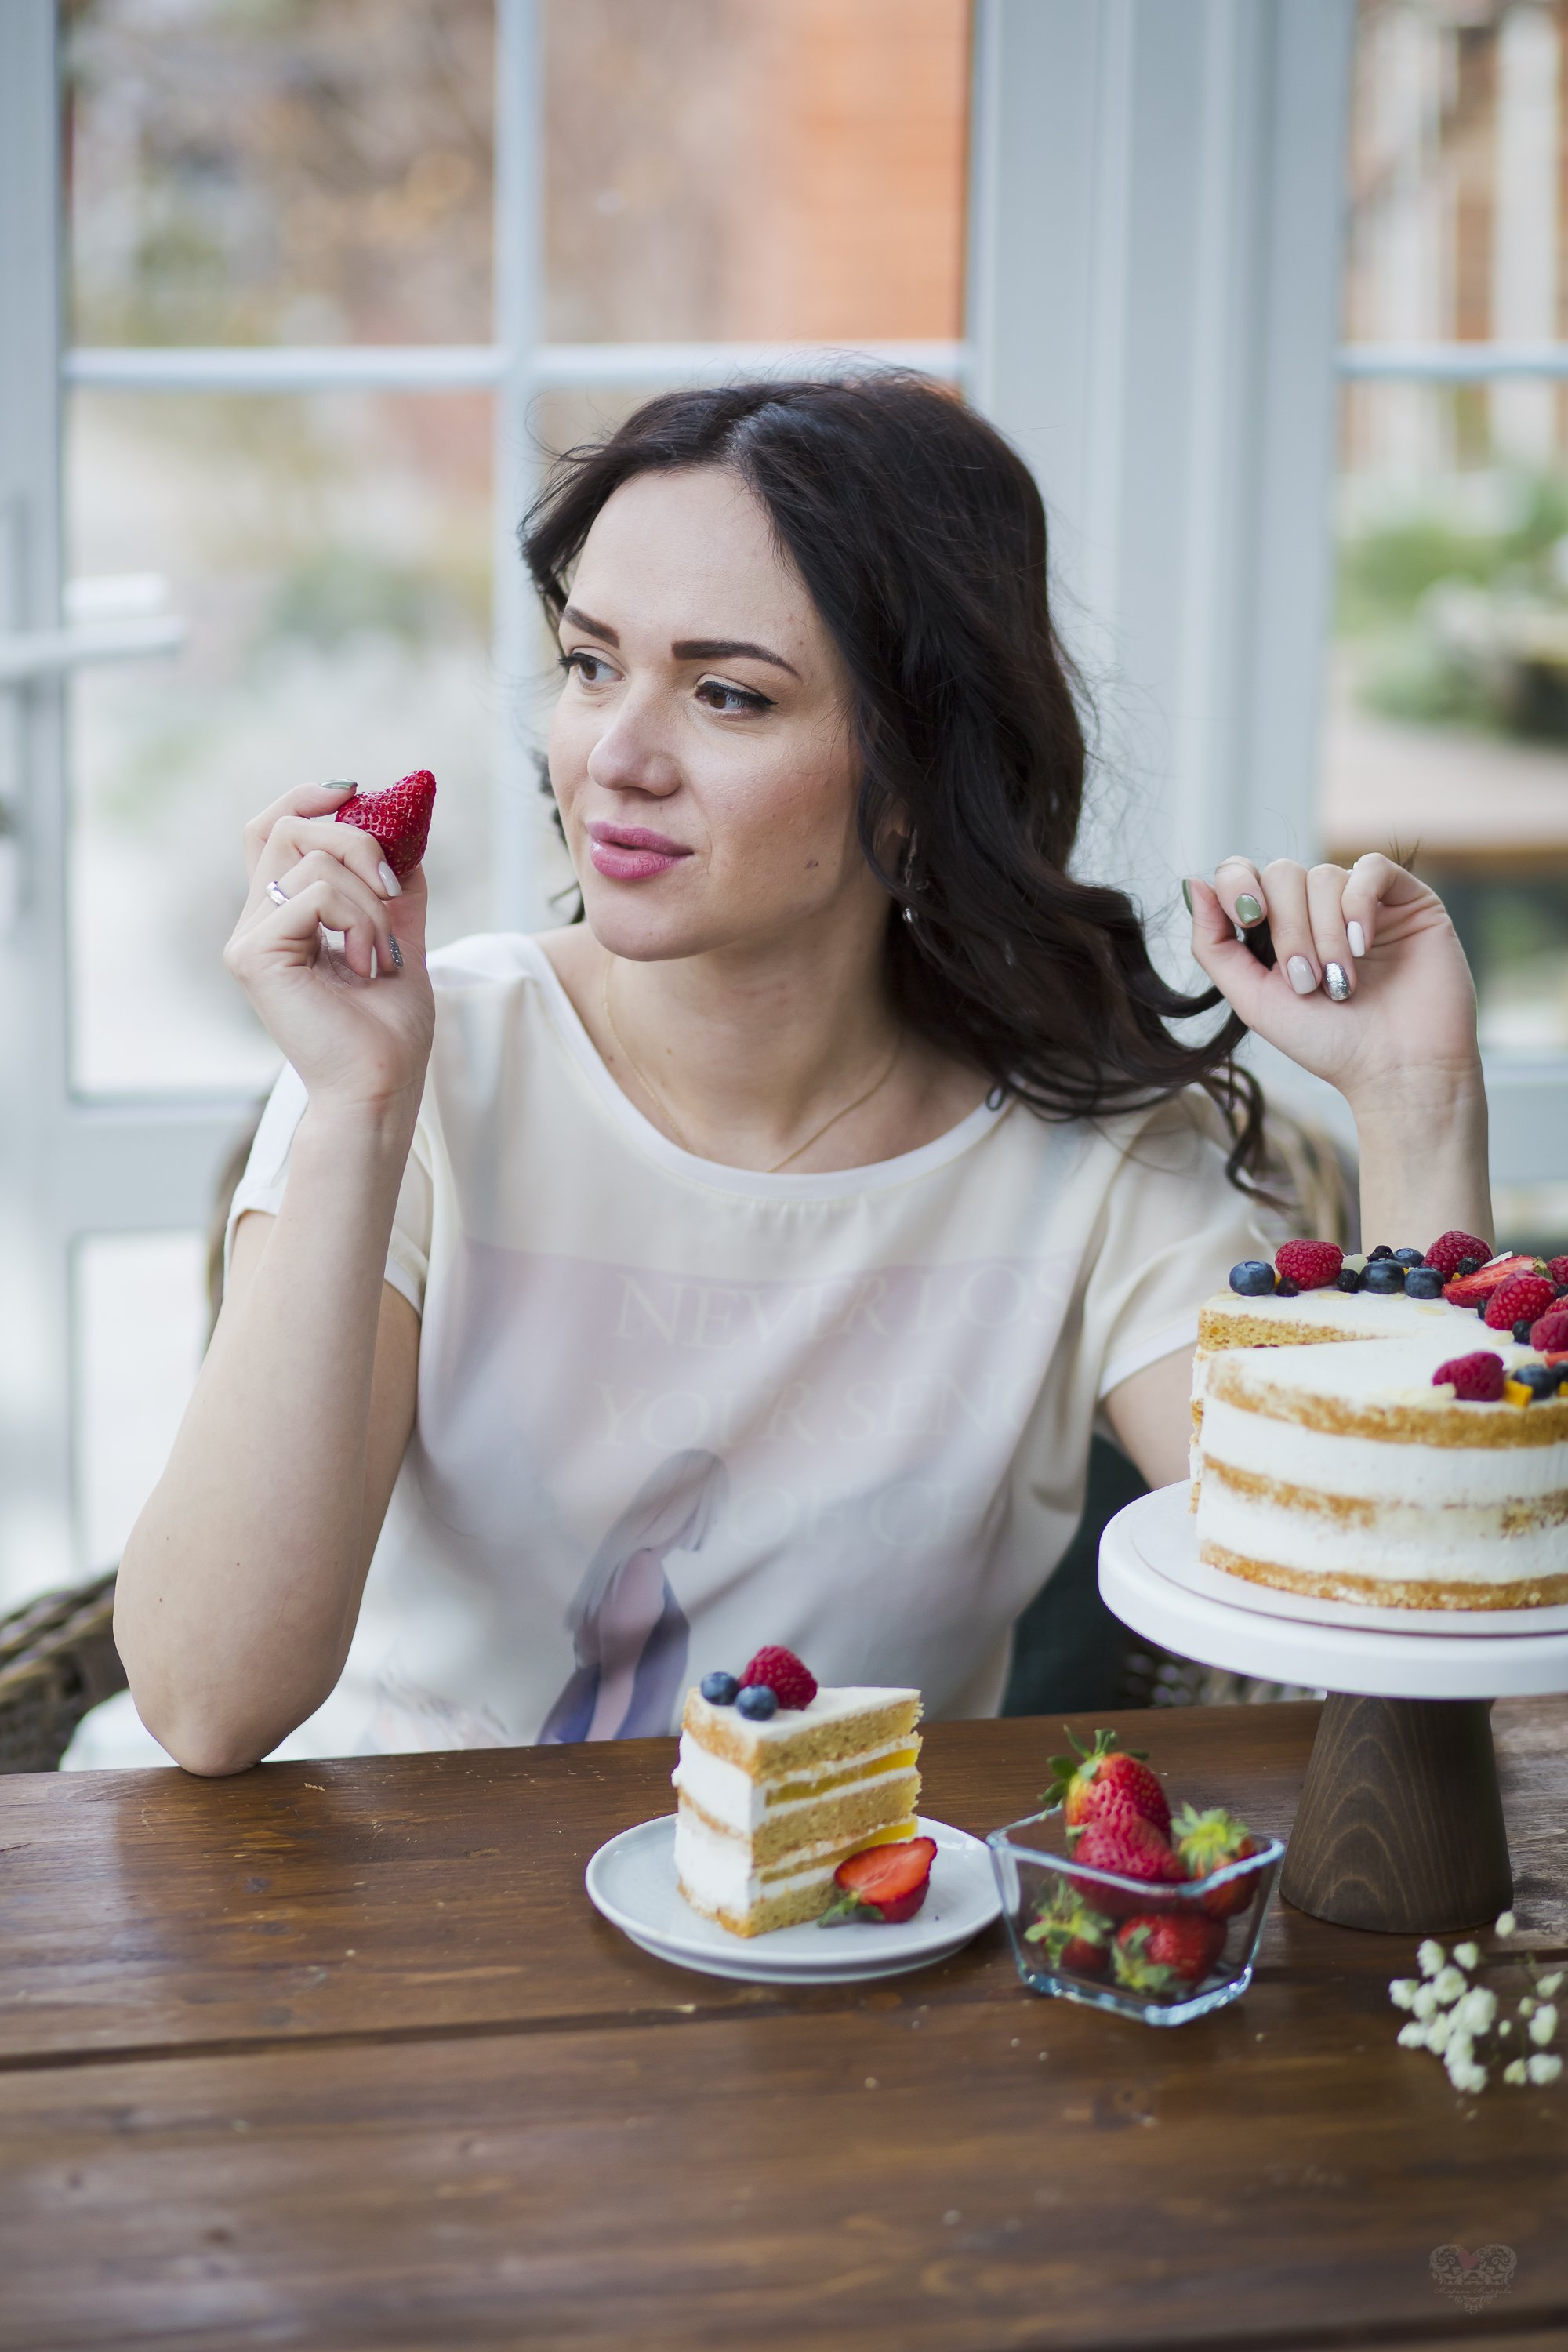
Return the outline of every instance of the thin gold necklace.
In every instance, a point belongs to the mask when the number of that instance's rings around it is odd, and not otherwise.
[[[626,1045],[615,1021],[610,996],[610,975],[616,958],[608,956],[604,969],[602,1000],[605,1023],[615,1045],[645,1091],[658,1107],[681,1150],[692,1153],[691,1145],[662,1091],[656,1086]],[[780,1173],[832,1128],[872,1098],[889,1080],[899,1059],[904,1039],[900,1032],[886,1066],[869,1087],[834,1113],[796,1147],[762,1172]]]

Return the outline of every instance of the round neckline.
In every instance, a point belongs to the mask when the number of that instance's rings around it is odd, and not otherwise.
[[[519,934],[523,961],[541,985],[552,1021],[572,1057],[608,1111],[644,1153],[668,1171],[714,1189],[780,1201],[836,1198],[909,1182],[945,1165],[969,1150],[1007,1115],[1011,1103],[994,1104],[988,1096],[957,1124],[925,1145],[887,1160],[834,1171],[776,1174],[734,1167],[686,1151],[660,1131],[630,1100],[608,1071],[552,961],[536,937]]]

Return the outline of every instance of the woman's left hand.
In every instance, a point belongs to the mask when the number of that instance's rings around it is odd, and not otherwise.
[[[1381,854],[1361,857],[1352,869],[1278,860],[1260,869],[1240,856],[1223,860],[1213,884],[1191,881],[1194,956],[1248,1027],[1298,1064],[1336,1087],[1359,1114],[1388,1108],[1403,1096],[1430,1102],[1450,1090],[1468,1093],[1479,1080],[1475,992],[1466,958],[1443,903],[1426,885]],[[1232,928],[1253,929],[1267,917],[1278,961],[1271,970],[1257,960]]]

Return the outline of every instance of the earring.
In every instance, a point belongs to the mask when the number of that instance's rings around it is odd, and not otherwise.
[[[912,826],[906,840],[900,869],[900,881],[906,889],[916,891],[923,887],[914,877],[914,866],[918,850],[918,835]],[[902,917],[905,923],[913,929],[919,919],[912,906],[905,904],[902,908]]]

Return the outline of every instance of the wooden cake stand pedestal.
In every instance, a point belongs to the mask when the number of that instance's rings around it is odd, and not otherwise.
[[[1551,1631],[1503,1632],[1390,1630],[1382,1621],[1394,1613],[1324,1606],[1333,1623],[1283,1613],[1319,1604],[1258,1590],[1201,1566],[1185,1482],[1143,1496],[1117,1515],[1102,1536],[1099,1587],[1109,1608],[1133,1631],[1174,1653],[1228,1671],[1328,1691],[1281,1877],[1281,1893],[1294,1906],[1339,1924],[1384,1932],[1436,1934],[1486,1924],[1510,1904],[1512,1881],[1489,1714],[1492,1698],[1568,1691],[1568,1629],[1556,1631],[1565,1612],[1550,1612]],[[1468,1614],[1443,1622],[1467,1628],[1478,1621]]]

